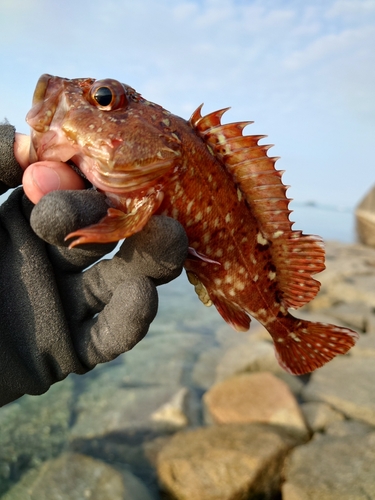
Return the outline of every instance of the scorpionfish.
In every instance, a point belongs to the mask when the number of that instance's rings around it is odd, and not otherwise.
[[[144,98],[131,87],[112,79],[67,79],[44,74],[38,81],[27,120],[32,130],[31,161],[42,160],[71,161],[97,189],[106,194],[110,207],[106,216],[96,224],[67,235],[73,246],[86,243],[118,241],[141,230],[153,214],[163,214],[177,219],[185,229],[189,240],[189,251],[184,267],[201,301],[207,306],[214,305],[225,321],[239,331],[249,330],[251,316],[263,324],[273,338],[277,359],[283,368],[294,375],[313,371],[339,354],[345,354],[354,344],[359,335],[350,329],[328,324],[312,322],[293,317],[288,310],[299,308],[313,299],[319,291],[320,283],[311,276],[324,269],[324,246],[321,238],[293,230],[289,217],[289,201],[281,177],[283,173],[275,168],[276,159],[266,154],[270,146],[259,144],[264,135],[242,135],[245,126],[253,122],[222,123],[222,117],[227,108],[202,116],[202,105],[186,121]]]

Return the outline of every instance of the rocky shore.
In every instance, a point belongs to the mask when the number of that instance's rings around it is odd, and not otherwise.
[[[300,377],[289,376],[278,366],[269,334],[255,321],[249,333],[236,333],[226,326],[213,308],[205,310],[183,277],[161,290],[160,313],[147,337],[130,352],[82,377],[70,376],[41,397],[27,397],[0,409],[0,498],[4,500],[156,500],[160,499],[191,500],[375,500],[375,250],[364,246],[327,242],[327,269],[318,277],[322,284],[321,294],[308,306],[297,312],[301,317],[353,327],[361,334],[358,344],[348,355],[339,357],[311,375]]]

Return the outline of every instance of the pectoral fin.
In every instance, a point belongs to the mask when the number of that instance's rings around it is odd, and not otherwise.
[[[159,208],[163,198],[163,194],[160,191],[153,196],[148,196],[141,201],[129,214],[114,208],[109,208],[106,216],[97,223],[78,230],[66,235],[65,240],[75,239],[70,243],[69,248],[72,248],[78,245],[90,243],[102,243],[115,242],[128,237],[135,233],[141,231],[155,211]]]

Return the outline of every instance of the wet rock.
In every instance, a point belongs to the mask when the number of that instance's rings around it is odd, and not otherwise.
[[[147,337],[132,350],[121,357],[113,367],[104,366],[95,371],[92,377],[87,378],[82,392],[77,399],[75,407],[75,420],[71,432],[71,438],[97,438],[116,432],[125,433],[139,429],[149,429],[156,432],[169,432],[188,425],[198,424],[197,397],[191,379],[192,368],[199,352],[205,349],[210,340],[195,333],[176,333],[163,336],[158,334]]]
[[[344,420],[344,415],[330,407],[328,404],[320,402],[310,402],[301,404],[301,409],[304,416],[306,422],[309,428],[313,432],[317,432],[324,431],[327,427],[336,422],[340,422]]]
[[[152,413],[150,417],[153,422],[159,422],[163,423],[168,427],[172,426],[175,430],[191,425],[197,425],[200,415],[200,405],[197,397],[194,397],[194,393],[186,387],[183,387],[174,394],[170,400],[163,404]]]
[[[302,394],[306,401],[320,401],[328,404],[348,417],[361,420],[375,426],[375,393],[374,389],[375,371],[375,364],[373,359],[369,358],[362,358],[351,356],[342,356],[334,359],[329,363],[313,373],[310,381],[303,391]]]
[[[19,479],[29,468],[38,466],[42,462],[59,454],[64,447],[69,433],[69,427],[71,415],[71,406],[73,399],[73,384],[70,378],[63,382],[52,386],[48,392],[41,396],[26,396],[2,408],[0,412],[0,495]]]
[[[173,333],[152,335],[148,336],[134,348],[129,352],[125,354],[122,358],[124,364],[121,373],[116,376],[123,387],[166,385],[169,386],[173,385],[179,387],[192,385],[191,375],[194,366],[200,353],[208,349],[214,341],[213,336],[205,336],[200,333],[178,331]]]
[[[228,325],[224,325],[215,332],[215,336],[212,339],[211,345],[207,345],[198,355],[193,369],[192,376],[193,383],[198,387],[205,390],[215,383],[223,380],[235,374],[250,371],[264,371],[281,372],[281,369],[276,360],[273,346],[268,333],[257,321],[252,322],[250,333],[235,332]]]
[[[66,453],[55,459],[47,461],[38,469],[34,469],[28,472],[17,485],[4,496],[2,500],[61,500],[80,500],[84,499],[97,500],[154,500],[145,486],[130,471],[121,473],[105,463],[80,454]]]
[[[323,436],[293,450],[287,459],[284,472],[286,480],[282,487],[282,500],[367,500],[375,498],[375,476],[374,472],[375,456],[375,432],[363,436],[358,435],[342,437]]]
[[[257,424],[233,424],[207,427],[176,433],[162,449],[158,456],[157,463],[158,474],[162,485],[175,499],[182,500],[237,500],[256,497],[270,499],[279,490],[280,472],[286,453],[296,444],[296,440],[279,428]]]
[[[228,423],[243,423],[260,422],[278,425],[285,427],[299,437],[306,437],[308,433],[301,411],[295,398],[286,384],[269,372],[256,372],[237,375],[215,385],[203,397],[206,416],[207,421],[219,424]]]
[[[106,395],[101,397],[92,392],[86,393],[81,396],[77,410],[77,417],[70,433],[70,439],[90,439],[116,434],[126,435],[137,431],[150,431],[158,433],[172,432],[197,421],[197,403],[194,394],[190,389],[156,384],[152,384],[136,388],[108,387]]]

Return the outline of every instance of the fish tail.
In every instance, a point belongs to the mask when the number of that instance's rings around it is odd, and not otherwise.
[[[325,323],[316,323],[294,318],[288,314],[288,331],[285,335],[285,329],[282,333],[275,331],[271,332],[274,341],[277,359],[280,365],[288,372],[294,375],[300,375],[311,372],[325,364],[337,355],[346,353],[350,348],[354,346],[359,337],[358,333],[348,328],[341,327]]]

